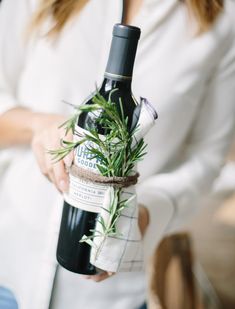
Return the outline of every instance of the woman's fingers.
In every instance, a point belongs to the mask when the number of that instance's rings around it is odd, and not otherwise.
[[[72,132],[70,132],[64,137],[64,130],[59,128],[59,124],[63,122],[61,116],[51,115],[45,115],[37,114],[37,124],[32,141],[32,148],[41,171],[50,181],[54,183],[57,188],[60,192],[66,192],[68,189],[68,181],[69,183],[68,175],[66,171],[66,166],[71,166],[73,159],[73,154],[71,153],[66,157],[62,160],[58,162],[54,162],[51,155],[47,152],[50,150],[55,150],[61,148],[61,138],[64,138],[68,141],[72,141]]]
[[[44,150],[41,144],[38,139],[39,138],[34,138],[36,139],[33,139],[31,146],[35,156],[37,162],[39,166],[40,170],[43,175],[48,176],[48,170],[44,153],[43,154]]]
[[[68,179],[68,175],[66,172],[65,165],[63,161],[60,161],[56,163],[51,163],[53,164],[52,167],[55,180],[55,183],[58,189],[63,193],[68,191],[69,180]]]
[[[48,150],[44,149],[44,153],[43,151],[45,163],[42,164],[47,167],[45,168],[46,172],[46,176],[50,179],[49,180],[54,183],[56,187],[60,192],[64,192],[68,191],[68,175],[66,171],[65,165],[63,160],[56,162],[53,161],[51,156],[48,152]],[[57,149],[58,147],[54,146],[53,149]]]
[[[84,278],[92,280],[96,282],[100,282],[114,275],[114,273],[110,272],[103,272],[97,275],[88,276],[84,276]]]
[[[73,151],[69,153],[63,160],[66,166],[69,167],[71,166],[74,158]],[[64,138],[67,141],[72,141],[73,139],[73,135],[71,131],[70,130]]]
[[[70,167],[72,165],[73,159],[73,152],[70,152],[63,160],[65,165],[68,167]]]
[[[140,205],[139,208],[139,213],[138,222],[140,231],[142,235],[143,237],[144,235],[146,230],[149,224],[150,219],[149,217],[149,213],[146,207],[142,205]]]

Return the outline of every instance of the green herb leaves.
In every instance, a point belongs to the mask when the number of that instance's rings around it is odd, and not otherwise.
[[[61,148],[49,151],[53,160],[57,161],[61,160],[80,145],[84,144],[91,160],[96,159],[96,166],[102,176],[111,177],[125,177],[129,176],[135,172],[136,163],[143,159],[146,152],[146,145],[143,139],[137,141],[134,134],[139,130],[138,126],[130,130],[128,126],[128,117],[125,118],[121,98],[118,103],[112,101],[112,93],[116,90],[113,90],[107,100],[97,92],[93,99],[93,104],[85,104],[75,108],[76,112],[74,116],[61,125],[65,130],[65,136],[70,130],[75,134],[79,134],[76,131],[76,125],[78,117],[83,113],[94,113],[97,115],[96,124],[93,128],[87,129],[84,134],[80,135],[78,141],[71,142],[63,139],[61,142]],[[136,196],[134,195],[129,199],[123,200],[122,195],[122,188],[112,186],[108,188],[110,196],[108,208],[106,209],[105,217],[98,215],[97,224],[98,228],[89,231],[93,234],[89,236],[84,235],[80,242],[85,242],[94,247],[94,237],[102,237],[103,241],[107,236],[119,236],[116,225],[123,210],[131,204],[131,200]],[[104,131],[106,135],[99,135],[97,127],[101,127]]]
[[[48,151],[52,156],[52,160],[56,162],[61,160],[77,147],[86,141],[93,145],[88,147],[87,149],[90,154],[100,162],[97,167],[103,176],[117,176],[122,177],[130,175],[136,163],[142,159],[145,154],[145,150],[146,146],[143,139],[136,141],[134,136],[136,131],[137,131],[139,127],[133,128],[130,132],[128,128],[128,118],[124,116],[123,108],[121,98],[119,101],[119,108],[111,99],[114,89],[110,94],[108,101],[98,93],[93,98],[93,104],[77,106],[75,115],[60,126],[65,128],[65,135],[70,131],[76,134],[75,129],[77,120],[80,114],[99,111],[101,116],[96,119],[97,124],[101,126],[106,132],[105,138],[99,135],[96,129],[90,129],[78,142],[71,142],[64,139],[61,140],[61,148]]]

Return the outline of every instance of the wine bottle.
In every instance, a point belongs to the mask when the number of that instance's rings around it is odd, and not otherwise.
[[[103,193],[94,187],[88,186],[84,180],[79,182],[70,174],[70,187],[69,192],[65,197],[57,249],[57,259],[60,265],[70,271],[81,274],[94,275],[99,271],[90,262],[90,255],[91,247],[86,243],[79,242],[83,235],[91,235],[90,230],[95,228],[98,213],[94,205],[99,202],[99,194]],[[113,30],[113,36],[107,65],[102,84],[98,91],[107,100],[111,94],[111,99],[119,108],[121,100],[125,117],[128,117],[128,128],[130,129],[136,125],[139,111],[138,104],[133,96],[131,88],[132,75],[137,46],[140,35],[140,29],[136,27],[119,24],[115,24]],[[76,130],[77,134],[82,131],[96,128],[99,134],[105,135],[105,129],[98,125],[96,120],[99,115],[97,113],[87,112],[80,115],[78,119]],[[99,173],[97,168],[95,160],[90,157],[86,149],[85,145],[81,144],[75,151],[74,164],[80,167],[91,170],[96,173]],[[89,97],[84,104],[92,104],[94,95]],[[90,205],[89,210],[85,209],[86,202]]]

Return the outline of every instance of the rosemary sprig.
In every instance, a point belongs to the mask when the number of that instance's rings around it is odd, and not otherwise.
[[[79,141],[75,142],[67,141],[63,139],[61,139],[60,142],[61,148],[54,150],[49,150],[48,152],[52,157],[52,159],[54,163],[58,162],[63,159],[72,151],[80,145],[85,142],[85,139],[83,139]]]
[[[69,130],[70,132],[71,130],[74,135],[76,123],[78,118],[80,114],[81,113],[75,113],[72,117],[60,125],[59,128],[64,128],[65,130],[65,134],[66,136],[69,132]]]
[[[76,113],[68,120],[59,127],[65,127],[65,135],[70,131],[76,134],[75,126],[78,118],[81,113],[96,113],[99,115],[96,119],[97,125],[101,126],[106,132],[105,136],[99,135],[96,129],[93,128],[88,130],[88,133],[84,134],[79,141],[71,142],[61,139],[61,148],[55,150],[51,150],[52,160],[59,161],[84,142],[92,142],[90,143],[85,143],[87,150],[91,155],[91,159],[95,158],[100,163],[96,165],[101,175],[110,177],[115,176],[123,177],[128,176],[133,173],[136,163],[142,159],[146,153],[146,145],[143,139],[139,141],[135,141],[135,134],[138,129],[138,126],[129,131],[128,124],[128,117],[125,117],[121,98],[119,100],[119,106],[112,101],[112,93],[117,90],[113,90],[107,101],[99,92],[94,96],[92,105],[83,105],[76,107]],[[113,192],[109,209],[109,219],[107,223],[100,215],[97,219],[102,228],[102,231],[90,230],[91,236],[84,235],[80,242],[86,242],[91,245],[94,245],[93,241],[94,237],[118,236],[116,224],[122,212],[129,204],[131,200],[121,200],[121,193],[122,189],[118,188],[113,188]]]

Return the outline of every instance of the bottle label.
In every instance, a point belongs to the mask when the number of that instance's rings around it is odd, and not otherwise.
[[[103,185],[98,183],[94,183],[90,181],[80,177],[76,177],[70,174],[69,177],[69,192],[64,194],[65,201],[74,207],[79,208],[86,211],[94,212],[98,213],[104,202],[105,193],[107,189],[107,185]],[[94,143],[88,142],[84,142],[79,146],[75,149],[74,156],[74,165],[81,168],[91,171],[98,174],[100,173],[97,167],[98,160],[94,158],[92,154],[89,151],[90,146],[95,147]],[[74,141],[78,141],[83,139],[84,135],[89,132],[77,126],[76,125],[74,137]]]
[[[87,211],[94,212],[98,213],[103,206],[106,192],[109,186],[90,181],[79,177],[75,177],[70,174],[69,177],[70,183],[69,188],[69,192],[64,195],[64,198],[66,202],[73,206]],[[93,155],[89,152],[89,148],[94,147],[98,147],[93,143],[89,141],[83,143],[77,147],[74,153],[74,165],[83,169],[91,171],[94,173],[100,174],[96,164],[100,164],[99,160],[93,157]],[[137,126],[138,128],[135,134],[135,139],[134,145],[142,138],[144,137],[149,130],[154,124],[155,120],[157,117],[156,111],[154,109],[146,99],[141,98],[141,109],[139,118]],[[85,134],[89,134],[89,132],[77,126],[76,125],[74,137],[74,141],[79,141],[83,139]],[[101,138],[105,138],[104,136],[100,136]]]

